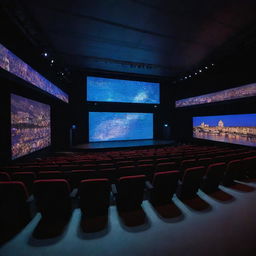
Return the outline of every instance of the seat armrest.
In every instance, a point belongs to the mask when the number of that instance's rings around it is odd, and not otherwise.
[[[148,181],[146,181],[145,185],[146,183],[146,187],[149,191],[150,190],[154,188],[152,184]]]
[[[117,193],[117,189],[115,184],[111,184],[111,187],[113,195],[116,195]]]
[[[71,191],[70,196],[72,198],[76,198],[78,194],[78,188],[75,188]]]

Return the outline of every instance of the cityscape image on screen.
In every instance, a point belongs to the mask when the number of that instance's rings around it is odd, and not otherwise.
[[[193,137],[196,138],[217,141],[229,143],[238,144],[249,146],[256,146],[256,114],[240,114],[238,115],[231,115],[213,116],[209,116],[193,117]]]
[[[160,104],[160,87],[159,83],[136,81],[114,79],[95,77],[87,76],[87,101],[108,102],[131,103],[137,103]]]
[[[149,139],[153,138],[153,113],[129,113],[107,112],[89,112],[89,142],[106,141],[128,140]]]
[[[50,110],[50,106],[39,102],[35,101],[13,94],[11,94],[11,129],[12,151],[12,159],[15,159],[46,147],[51,144],[51,133]]]
[[[59,88],[45,78],[15,55],[9,50],[2,45],[0,43],[0,68],[1,68],[26,81],[40,89],[54,96],[67,103],[69,102],[69,98],[68,95]]]
[[[245,85],[238,87],[233,88],[212,93],[193,97],[183,99],[175,101],[175,106],[176,108],[196,105],[205,104],[224,101],[229,100],[239,99],[241,98],[252,97],[256,96],[256,83],[252,83],[252,84]]]

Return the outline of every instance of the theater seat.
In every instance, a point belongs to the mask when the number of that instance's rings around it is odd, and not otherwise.
[[[38,174],[38,178],[41,179],[62,179],[63,177],[63,173],[60,171],[40,171]]]
[[[160,204],[170,202],[176,190],[179,176],[179,171],[169,171],[165,172],[159,172],[154,174],[152,183],[152,187],[150,190],[150,201],[157,204],[158,203]]]
[[[180,199],[191,198],[195,197],[198,190],[200,186],[202,179],[203,176],[205,172],[205,167],[203,166],[197,166],[199,167],[194,167],[186,169],[184,175],[178,185],[177,191],[176,194]]]
[[[226,167],[226,166],[225,162],[219,162],[221,163],[217,163],[209,165],[207,169],[206,174],[203,179],[202,182],[201,189],[205,192],[207,193],[212,192],[217,190],[220,183],[223,178]]]
[[[119,178],[117,184],[116,183],[117,192],[116,199],[117,207],[121,210],[130,210],[139,208],[143,200],[145,182],[146,176],[144,175],[138,175],[134,176],[130,176],[124,177]]]
[[[0,182],[0,221],[1,227],[2,229],[2,225],[10,224],[23,223],[30,218],[30,214],[28,201],[28,194],[27,190],[25,186],[22,182],[16,181],[7,181],[3,182]]]
[[[0,181],[11,181],[11,176],[6,172],[0,172]]]
[[[156,166],[156,172],[163,172],[175,170],[177,169],[177,164],[174,162],[161,162],[163,163],[158,163]]]
[[[33,187],[33,183],[36,178],[36,175],[32,172],[14,172],[12,176],[14,181],[19,181],[23,182],[27,189],[29,194],[33,193],[32,192]]]
[[[71,207],[70,188],[69,184],[66,180],[62,179],[52,179],[50,180],[36,180],[34,183],[34,194],[36,201],[37,206],[39,211],[40,211],[43,218],[50,219],[62,218],[64,219],[70,216],[71,211]]]
[[[242,168],[242,163],[240,159],[236,159],[238,160],[233,160],[231,161],[227,164],[225,172],[223,177],[222,184],[225,186],[229,186],[233,184],[234,180],[238,177],[240,172],[241,172]]]
[[[104,215],[107,213],[109,205],[110,197],[110,184],[108,179],[90,179],[86,180],[82,180],[80,183],[79,188],[79,202],[81,210],[86,216],[99,216]]]
[[[245,158],[243,160],[243,168],[248,177],[252,178],[256,178],[256,156],[253,156]]]

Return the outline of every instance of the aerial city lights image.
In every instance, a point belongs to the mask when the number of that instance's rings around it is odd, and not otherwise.
[[[33,85],[50,94],[54,96],[67,103],[69,102],[69,98],[68,95],[59,88],[49,81],[44,77],[23,61],[2,45],[0,43],[0,68],[1,68],[10,73],[28,82]]]
[[[50,113],[50,106],[45,104],[34,101],[17,95],[11,94],[11,128],[12,150],[12,159],[20,157],[38,150],[46,147],[51,144],[51,136]]]
[[[213,116],[209,116],[193,117],[193,137],[196,138],[224,142],[249,146],[256,146],[256,114],[240,114],[238,115],[231,115]]]
[[[212,93],[183,99],[175,101],[175,106],[176,108],[196,105],[205,104],[224,101],[229,100],[239,99],[241,98],[252,97],[256,96],[256,83],[252,83],[252,84],[245,85],[238,87],[233,88]]]

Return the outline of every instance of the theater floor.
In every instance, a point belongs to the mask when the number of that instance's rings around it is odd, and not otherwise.
[[[49,239],[37,239],[33,235],[40,220],[40,214],[37,214],[23,230],[11,240],[0,247],[0,256],[26,256],[30,255],[43,256],[63,255],[113,256],[117,255],[130,256],[145,255],[149,256],[182,255],[210,255],[218,256],[255,255],[256,245],[255,241],[256,221],[256,179],[243,183],[238,183],[231,188],[220,187],[220,191],[208,196],[200,190],[196,199],[182,202],[175,196],[171,205],[156,209],[145,199],[141,210],[132,215],[120,216],[117,211],[115,206],[111,206],[109,210],[108,223],[105,229],[97,232],[83,232],[80,225],[81,219],[81,214],[78,208],[74,210],[71,218],[61,236]]]

